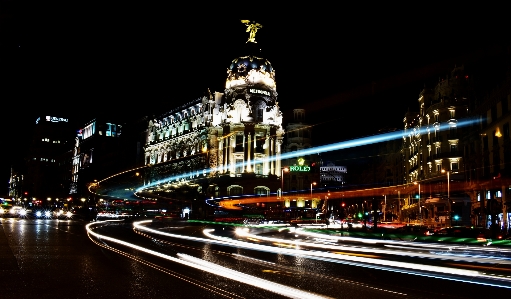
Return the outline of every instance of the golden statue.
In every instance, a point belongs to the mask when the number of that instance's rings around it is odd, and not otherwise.
[[[262,25],[249,20],[241,20],[241,22],[245,24],[247,27],[247,28],[246,32],[250,32],[249,38],[247,42],[250,42],[257,43],[255,40],[255,35],[258,29],[262,28]]]

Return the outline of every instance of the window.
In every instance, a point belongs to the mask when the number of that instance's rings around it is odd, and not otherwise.
[[[255,171],[253,171],[257,174],[262,175],[263,173],[263,165],[259,160],[255,165]]]
[[[452,162],[451,165],[451,170],[456,171],[458,170],[458,162]]]
[[[268,196],[270,192],[269,188],[264,186],[259,186],[254,189],[254,191],[255,195],[264,196]]]
[[[456,118],[455,117],[455,110],[449,110],[451,120],[452,119]]]
[[[506,114],[504,113],[508,111],[508,103],[507,99],[503,99],[501,103],[502,105],[502,114]]]
[[[441,172],[441,164],[436,164],[436,168],[437,172]]]
[[[492,122],[497,120],[497,109],[495,105],[491,107],[491,120]]]
[[[256,108],[255,110],[256,116],[255,114],[256,121],[261,122],[263,121],[263,108]]]
[[[235,160],[236,166],[235,164],[236,169],[236,173],[243,173],[243,159],[237,159]]]
[[[228,195],[231,196],[238,196],[243,194],[243,188],[240,186],[229,186],[228,189]]]
[[[238,152],[243,151],[244,146],[243,142],[244,138],[244,136],[240,134],[237,134],[236,137],[235,151]]]
[[[451,144],[450,148],[451,146],[451,152],[457,152],[457,144]]]

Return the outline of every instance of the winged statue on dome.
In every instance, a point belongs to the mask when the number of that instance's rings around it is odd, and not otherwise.
[[[241,22],[247,26],[247,28],[246,32],[250,32],[249,37],[249,39],[247,40],[247,44],[249,42],[257,43],[255,40],[255,35],[258,29],[262,28],[262,25],[253,21],[247,20],[241,20]]]

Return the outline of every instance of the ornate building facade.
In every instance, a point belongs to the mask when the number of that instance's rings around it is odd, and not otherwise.
[[[234,59],[228,68],[224,92],[208,93],[204,96],[152,119],[148,123],[146,144],[144,148],[145,162],[149,170],[145,180],[146,190],[152,190],[153,194],[158,194],[158,182],[166,181],[167,191],[177,189],[179,184],[186,184],[197,195],[203,193],[208,198],[212,197],[216,198],[246,194],[267,195],[279,191],[280,183],[282,142],[284,133],[282,126],[282,115],[277,100],[275,72],[270,62],[253,50],[255,41],[248,40],[247,44],[248,54]]]

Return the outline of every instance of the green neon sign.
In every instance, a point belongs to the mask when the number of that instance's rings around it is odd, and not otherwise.
[[[311,169],[311,167],[309,166],[290,166],[290,171],[297,172],[309,172]]]

